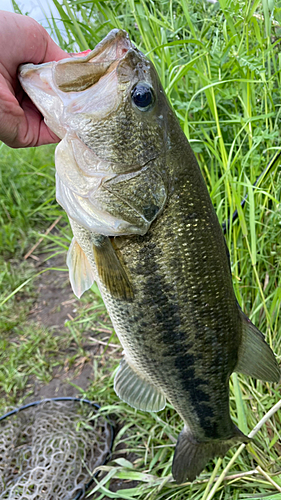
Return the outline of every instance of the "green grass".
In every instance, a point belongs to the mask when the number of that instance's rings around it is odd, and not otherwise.
[[[0,343],[0,361],[1,365],[0,378],[0,386],[1,392],[9,394],[9,404],[17,405],[23,390],[28,390],[29,383],[29,378],[33,376],[40,382],[50,382],[54,368],[60,364],[56,354],[64,349],[65,345],[58,337],[51,336],[44,330],[39,327],[33,330],[27,325],[24,325],[13,329],[13,335],[2,335]],[[2,406],[7,404],[6,398],[2,400]]]
[[[226,236],[230,254],[235,291],[241,307],[264,333],[280,361],[281,355],[281,290],[279,285],[281,270],[281,177],[279,163],[255,190],[251,186],[280,146],[281,62],[279,42],[281,31],[281,7],[278,2],[222,0],[214,4],[199,0],[139,0],[90,2],[85,0],[53,1],[65,26],[65,36],[61,35],[55,13],[49,20],[50,31],[59,44],[67,51],[91,49],[112,28],[125,28],[138,46],[154,63],[180,122],[196,154],[221,224],[238,208],[239,220],[231,224]],[[281,478],[280,411],[275,413],[245,449],[239,451],[230,469],[226,469],[237,450],[231,450],[223,460],[209,465],[196,482],[179,486],[171,480],[170,469],[175,442],[182,425],[178,416],[170,405],[160,414],[148,414],[134,410],[119,400],[113,390],[114,371],[119,361],[109,345],[102,356],[93,360],[95,378],[86,396],[102,404],[104,413],[113,414],[121,427],[115,439],[116,459],[105,467],[106,476],[95,486],[96,498],[199,500],[224,499],[281,499]],[[47,340],[40,329],[32,335],[26,324],[28,310],[36,294],[32,279],[16,293],[12,292],[37,273],[35,268],[23,261],[23,256],[62,212],[55,203],[53,147],[11,152],[3,145],[1,150],[0,217],[2,301],[10,297],[4,304],[0,324],[6,357],[2,354],[0,376],[0,390],[4,393],[11,390],[15,402],[26,388],[29,374],[47,382],[52,375],[52,364],[60,362],[61,343],[59,339]],[[279,388],[235,374],[231,383],[231,412],[233,420],[245,432],[249,432],[280,399]],[[83,333],[109,326],[99,297],[89,292],[82,301],[78,317],[67,325],[69,335],[76,348],[75,356],[84,356]],[[39,249],[50,255],[66,251],[71,237],[64,215],[55,233],[45,238]],[[122,479],[124,487],[114,494],[108,488],[113,479]],[[112,344],[119,343],[114,333],[109,333],[106,342]],[[239,209],[241,201],[247,193],[248,197],[244,210]],[[31,366],[28,360],[30,354],[36,358],[36,366]],[[223,482],[216,482],[214,477],[227,473]],[[43,343],[38,351],[36,342],[39,338]],[[128,458],[127,463],[123,457],[124,448]]]
[[[55,201],[55,192],[53,158],[54,146],[41,148],[38,152],[34,147],[27,150],[10,151],[3,143],[1,146],[0,167],[0,195],[1,199],[0,226],[0,244],[3,249],[5,258],[11,254],[16,255],[20,252],[23,253],[28,250],[31,243],[36,241],[36,236],[32,231],[38,231],[46,226],[46,221],[50,221],[59,211]],[[17,223],[13,223],[16,219]]]
[[[42,233],[54,222],[59,215],[63,216],[60,225],[62,229],[67,219],[55,201],[54,163],[53,160],[54,146],[38,148],[30,148],[26,150],[11,150],[1,143],[0,170],[0,278],[1,285],[0,300],[1,308],[0,329],[8,329],[24,319],[19,313],[23,306],[21,298],[25,298],[25,308],[31,302],[28,298],[31,293],[36,293],[32,286],[32,279],[38,272],[28,261],[24,260],[24,256],[40,238]],[[46,249],[47,239],[40,245],[40,250],[46,250],[50,255],[52,251],[66,250],[71,235],[67,229],[69,236],[63,239],[63,232],[60,238],[60,247],[52,241],[48,245],[48,250]],[[18,294],[13,293],[16,289],[20,289]],[[21,287],[25,281],[26,285]]]

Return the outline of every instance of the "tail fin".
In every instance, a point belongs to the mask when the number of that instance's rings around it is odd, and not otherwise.
[[[234,426],[234,430],[233,437],[224,441],[222,440],[217,440],[205,442],[198,442],[192,434],[189,428],[186,425],[178,437],[178,439],[173,460],[172,473],[174,478],[177,483],[183,483],[186,479],[192,482],[201,472],[209,461],[211,459],[217,456],[223,457],[227,452],[231,446],[242,442],[247,443],[251,440],[241,432],[238,428]]]

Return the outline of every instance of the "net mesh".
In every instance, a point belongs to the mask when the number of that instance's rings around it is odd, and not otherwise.
[[[97,414],[96,410],[91,406],[73,401],[61,402],[48,401],[22,411],[0,422],[0,499],[23,500],[38,500],[43,498],[47,500],[73,500],[78,492],[82,490],[91,478],[91,474],[96,467],[104,463],[111,446],[111,428],[107,421]]]

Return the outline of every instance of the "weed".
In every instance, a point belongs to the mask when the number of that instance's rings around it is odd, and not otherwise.
[[[49,31],[65,50],[76,51],[91,48],[114,27],[126,29],[136,44],[154,63],[181,124],[196,154],[220,221],[226,221],[238,209],[239,218],[227,231],[226,238],[230,253],[235,292],[242,308],[265,334],[280,360],[281,327],[280,320],[281,295],[279,286],[281,263],[281,177],[277,165],[271,174],[254,190],[251,186],[280,145],[280,7],[272,2],[221,0],[214,4],[197,0],[139,0],[90,2],[86,0],[52,0],[66,29],[63,38],[54,13],[49,18]],[[108,355],[113,347],[107,347],[106,353],[93,361],[95,378],[86,396],[102,403],[104,413],[115,415],[121,427],[116,437],[115,460],[103,468],[105,475],[92,490],[100,500],[108,498],[194,500],[264,498],[281,498],[280,465],[280,415],[276,412],[261,429],[247,449],[231,450],[223,460],[214,460],[193,484],[176,485],[171,479],[170,468],[175,441],[182,424],[170,404],[159,414],[138,412],[119,401],[113,390],[113,375],[118,363],[115,355],[110,362]],[[53,164],[50,170],[42,156],[33,149],[19,154],[3,148],[8,174],[1,179],[0,205],[3,209],[1,217],[1,247],[7,256],[16,253],[18,259],[36,238],[38,227],[47,226],[61,213],[54,200]],[[231,384],[231,412],[233,420],[245,432],[253,428],[269,410],[278,403],[280,396],[274,386],[234,374]],[[71,335],[79,349],[83,349],[81,334],[99,325],[102,303],[89,305],[95,296],[88,292],[78,317],[69,324]],[[64,251],[70,240],[68,229],[62,223],[57,234],[48,238],[47,246],[53,253]],[[22,384],[17,360],[7,369],[10,374],[15,368],[16,386]],[[114,479],[123,480],[124,487],[115,492],[108,489]],[[38,357],[38,376],[48,376],[48,370]],[[114,334],[109,333],[104,343],[118,344]],[[248,198],[243,211],[239,206],[246,193]],[[104,316],[102,328],[110,330],[108,319]],[[28,374],[29,366],[24,364],[23,374]],[[30,192],[27,187],[33,184],[38,186]],[[11,278],[4,271],[5,283]],[[125,490],[126,481],[132,486]],[[51,156],[53,149],[46,150]]]

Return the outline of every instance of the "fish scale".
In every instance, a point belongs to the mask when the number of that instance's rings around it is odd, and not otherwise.
[[[117,334],[124,349],[124,357],[115,376],[114,387],[119,397],[136,409],[160,412],[168,399],[182,419],[184,426],[178,438],[171,471],[176,481],[193,480],[214,456],[224,456],[230,447],[250,440],[232,422],[229,410],[229,379],[233,370],[271,382],[279,382],[280,371],[274,355],[261,333],[241,311],[233,290],[228,250],[206,186],[195,157],[173,111],[170,106],[153,65],[130,41],[127,32],[113,29],[95,49],[85,56],[35,66],[30,63],[21,67],[19,77],[23,87],[42,113],[48,126],[62,138],[56,152],[57,198],[67,212],[74,234],[67,256],[71,285],[79,298],[96,280]]]
[[[164,393],[173,405],[181,408],[181,415],[189,414],[191,405],[194,424],[189,416],[189,426],[195,429],[198,421],[200,426],[200,437],[211,437],[212,431],[208,423],[210,416],[217,421],[226,421],[225,426],[221,425],[216,431],[216,438],[228,438],[233,426],[229,414],[228,392],[225,387],[226,381],[237,363],[237,348],[239,341],[239,330],[233,326],[234,338],[230,345],[225,345],[224,332],[226,323],[229,329],[230,321],[226,315],[219,325],[221,314],[216,314],[217,310],[206,303],[207,298],[217,294],[220,289],[220,296],[225,296],[225,280],[220,284],[213,280],[212,271],[222,267],[222,260],[228,271],[227,256],[223,249],[223,255],[218,254],[215,246],[213,255],[208,255],[214,267],[207,267],[206,281],[210,284],[207,289],[202,282],[202,270],[198,272],[192,253],[197,252],[197,262],[201,260],[198,243],[199,219],[189,224],[179,224],[177,213],[179,205],[181,210],[181,218],[185,219],[185,207],[188,214],[191,208],[197,210],[196,201],[191,201],[192,191],[182,191],[180,204],[176,194],[176,202],[170,197],[168,204],[161,217],[155,221],[146,236],[131,238],[120,237],[114,244],[122,243],[121,250],[123,265],[131,278],[136,295],[133,303],[126,306],[108,295],[104,299],[123,347],[129,345],[128,354],[134,363],[139,363],[142,358],[138,353],[150,351],[150,365],[140,366],[140,370],[145,370],[158,387],[165,388]],[[228,315],[237,310],[236,299],[232,293],[230,307],[226,301],[224,305],[229,310]],[[202,289],[207,297],[200,301],[201,310],[194,301],[194,288],[199,296]],[[216,382],[215,398],[210,395],[208,377],[214,378]],[[194,251],[191,243],[187,252],[181,242],[194,241]],[[150,333],[138,323],[138,319],[151,326]],[[208,232],[202,240],[203,251],[209,241]],[[172,269],[168,276],[164,270],[168,261]],[[128,326],[126,319],[134,315],[133,325]],[[215,357],[210,356],[210,347],[214,344]],[[122,316],[115,317],[116,308],[123,312]],[[168,239],[169,235],[176,233],[178,238]],[[183,164],[181,176],[185,177],[185,165]],[[211,323],[204,329],[204,322]],[[206,432],[201,433],[205,423]],[[202,194],[197,203],[201,204]],[[174,343],[172,354],[170,345]],[[220,359],[223,360],[223,373]],[[166,369],[170,374],[165,377]],[[218,383],[219,376],[223,381]],[[188,278],[192,271],[192,279]],[[136,334],[132,335],[132,327]],[[213,221],[218,224],[215,216]],[[204,411],[199,410],[204,405]],[[216,309],[220,308],[219,301]]]

